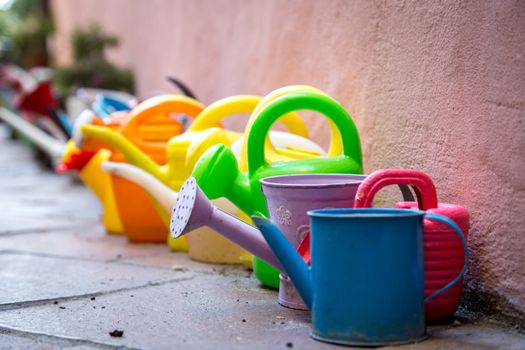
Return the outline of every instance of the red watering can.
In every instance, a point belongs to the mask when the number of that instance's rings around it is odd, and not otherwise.
[[[393,169],[377,170],[368,176],[358,188],[354,204],[354,208],[364,208],[372,206],[374,195],[385,186],[394,185],[410,185],[416,194],[418,202],[398,202],[395,206],[396,208],[425,210],[427,213],[443,215],[453,220],[464,233],[466,239],[469,228],[469,215],[466,209],[458,205],[442,203],[438,203],[436,189],[430,177],[422,172],[414,170]],[[443,285],[454,278],[461,271],[464,261],[464,253],[462,242],[450,227],[439,222],[424,219],[424,228],[425,297],[435,292]],[[457,284],[425,304],[426,320],[436,320],[452,317],[459,305],[462,289],[462,282]]]

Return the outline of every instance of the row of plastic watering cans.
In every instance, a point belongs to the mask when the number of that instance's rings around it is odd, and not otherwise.
[[[188,98],[171,96],[170,101],[148,100],[136,107],[124,118],[92,118],[80,123],[78,128],[83,136],[76,143],[82,145],[82,152],[104,152],[103,148],[110,149],[109,158],[112,162],[102,166],[112,175],[107,186],[106,199],[114,198],[115,206],[108,199],[106,208],[117,208],[117,213],[123,224],[122,230],[133,241],[162,241],[166,239],[169,214],[174,197],[182,182],[190,175],[194,164],[202,153],[214,144],[230,145],[240,155],[243,149],[242,134],[223,129],[220,125],[221,120],[231,115],[241,113],[251,113],[270,101],[289,91],[313,89],[309,87],[293,86],[277,90],[263,98],[249,95],[235,96],[221,100],[201,110],[195,117],[192,123],[184,133],[170,138],[162,144],[157,141],[154,149],[147,143],[131,134],[129,125],[141,125],[141,131],[152,116],[162,113],[182,114],[185,105],[196,102]],[[283,133],[270,133],[272,142],[266,145],[267,160],[271,161],[280,159],[307,158],[322,155],[324,150],[306,138],[307,132],[304,123],[296,114],[291,113],[280,119],[293,134]],[[238,263],[242,251],[207,228],[193,234],[190,239],[190,256],[198,260],[225,263]],[[136,183],[136,191],[148,190],[149,196],[130,201],[131,183]],[[148,219],[144,204],[154,207],[156,215],[164,225],[155,225],[159,220]],[[229,210],[233,215],[238,209],[221,199],[218,204]],[[185,250],[185,244],[180,241],[170,240],[172,247],[179,250]],[[249,139],[254,129],[250,127],[254,112],[244,133]],[[121,191],[116,188],[119,183],[126,183],[128,187]],[[131,203],[137,212],[123,209]],[[140,236],[128,232],[141,232]],[[273,150],[272,143],[280,148]],[[165,158],[157,157],[161,152]],[[125,161],[140,168],[134,168]],[[207,242],[200,245],[196,242]]]
[[[420,341],[425,338],[425,305],[428,319],[452,315],[459,302],[461,287],[455,290],[450,289],[461,280],[466,268],[466,241],[460,229],[447,214],[468,230],[468,215],[463,207],[446,204],[438,204],[445,211],[434,208],[427,211],[400,209],[343,209],[356,198],[355,206],[368,205],[379,188],[389,184],[405,184],[413,187],[419,200],[431,205],[436,196],[432,181],[425,174],[410,170],[383,170],[369,176],[336,174],[294,175],[263,178],[260,183],[267,198],[271,221],[261,218],[255,220],[262,234],[252,226],[225,214],[208,200],[192,177],[183,186],[172,215],[172,235],[179,236],[203,225],[208,225],[290,276],[302,299],[312,312],[314,338],[335,343],[372,346]],[[431,256],[450,245],[459,246],[460,250],[451,250],[440,260]],[[294,302],[293,289],[279,294],[280,302]],[[308,242],[308,247],[298,254],[295,249],[300,242]],[[462,262],[455,268],[450,268],[447,263],[449,259]],[[443,307],[452,313],[446,315],[432,311]],[[307,213],[311,219],[310,225],[302,224]],[[435,263],[433,271],[428,269],[427,259]],[[435,221],[442,225],[438,234],[434,228]],[[310,273],[306,268],[306,260],[312,264]],[[311,211],[310,207],[331,208]],[[431,244],[437,238],[441,245]],[[454,310],[449,309],[453,298]],[[396,206],[416,205],[403,203]],[[285,306],[298,306],[290,303]]]

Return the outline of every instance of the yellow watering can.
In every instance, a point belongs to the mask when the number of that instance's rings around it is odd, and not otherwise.
[[[120,136],[139,150],[161,164],[166,163],[166,157],[164,151],[167,141],[172,137],[182,132],[189,118],[193,118],[201,112],[204,107],[197,101],[187,97],[175,95],[167,95],[151,98],[139,104],[124,117],[118,128],[105,124],[96,126],[85,123],[79,128],[93,127],[112,132]],[[111,186],[108,190],[112,189],[116,206],[124,232],[130,241],[143,242],[165,242],[167,235],[164,219],[160,217],[156,201],[152,200],[144,190],[139,186],[118,176],[111,176]],[[98,152],[104,147],[110,151],[109,161],[122,162],[126,159],[119,150],[88,135],[83,138],[83,150]],[[99,119],[89,124],[101,124]]]
[[[111,128],[117,129],[120,125],[125,116],[121,113],[117,113],[103,120],[99,118],[90,110],[85,110],[79,116],[75,122],[73,129],[73,138],[68,141],[65,145],[61,160],[56,169],[57,173],[62,173],[74,171],[78,172],[79,176],[84,183],[96,196],[100,201],[103,211],[102,213],[103,223],[106,232],[113,234],[122,234],[123,230],[122,223],[117,208],[111,178],[111,176],[101,170],[101,163],[110,159],[111,152],[107,150],[93,151],[87,149],[84,145],[84,141],[79,131],[80,127],[87,123],[94,123]],[[89,147],[95,147],[92,141]]]

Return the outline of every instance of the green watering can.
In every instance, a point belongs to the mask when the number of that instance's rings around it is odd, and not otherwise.
[[[229,148],[223,145],[215,145],[203,154],[193,169],[193,175],[204,193],[211,199],[226,197],[248,215],[260,213],[268,217],[268,211],[259,180],[271,176],[294,174],[339,173],[362,174],[362,157],[359,137],[357,129],[350,116],[338,102],[330,97],[321,93],[309,92],[291,92],[277,98],[258,111],[245,141],[247,148],[247,172],[240,171],[236,157]],[[314,158],[280,161],[269,164],[265,161],[264,147],[270,127],[280,118],[290,112],[300,110],[309,110],[321,113],[329,119],[332,137],[329,157]],[[258,258],[254,257],[254,271],[261,284],[277,289],[279,285],[279,272],[275,269]]]

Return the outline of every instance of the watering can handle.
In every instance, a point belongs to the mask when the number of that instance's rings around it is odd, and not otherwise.
[[[144,123],[147,119],[160,115],[158,114],[179,113],[194,118],[203,110],[204,106],[199,102],[191,98],[180,95],[165,95],[151,98],[144,101],[131,110],[125,120],[120,130],[121,134],[137,145],[143,145],[144,143],[138,136],[140,135],[139,130],[140,125]],[[183,126],[181,122],[173,119],[173,123],[181,125],[181,132]]]
[[[251,114],[261,99],[261,97],[253,95],[238,95],[221,99],[211,104],[202,111],[195,119],[188,129],[188,131],[203,131],[215,127],[220,126],[220,122],[224,119],[232,115],[249,113]]]
[[[293,111],[300,110],[311,110],[321,113],[334,123],[341,137],[342,154],[356,161],[362,167],[361,147],[357,129],[351,118],[341,105],[329,96],[322,94],[310,92],[292,92],[278,98],[271,102],[262,109],[254,121],[247,141],[248,163],[248,170],[249,174],[253,174],[261,167],[266,164],[264,152],[264,143],[271,126],[275,122],[282,116]]]
[[[259,96],[251,95],[238,95],[219,100],[206,107],[197,117],[187,130],[190,131],[200,131],[219,126],[222,120],[230,116],[237,114],[249,114],[256,113],[257,108],[260,108],[260,105],[265,103],[265,99]],[[307,131],[303,121],[296,113],[291,113],[282,117],[280,120],[290,132],[307,137]]]
[[[438,204],[436,190],[431,178],[423,172],[405,169],[386,169],[376,171],[369,175],[360,185],[357,191],[354,203],[354,208],[364,208],[371,207],[375,194],[384,187],[391,185],[409,185],[413,187],[417,197],[419,209],[426,211],[433,208],[437,208]]]
[[[465,255],[464,256],[464,263],[462,269],[458,275],[454,279],[448,283],[443,287],[425,298],[423,302],[427,302],[443,293],[461,280],[465,273],[467,268],[468,256],[468,252],[466,240],[464,235],[461,230],[454,221],[447,217],[441,215],[433,214],[425,214],[425,218],[443,223],[451,227],[461,239]]]

